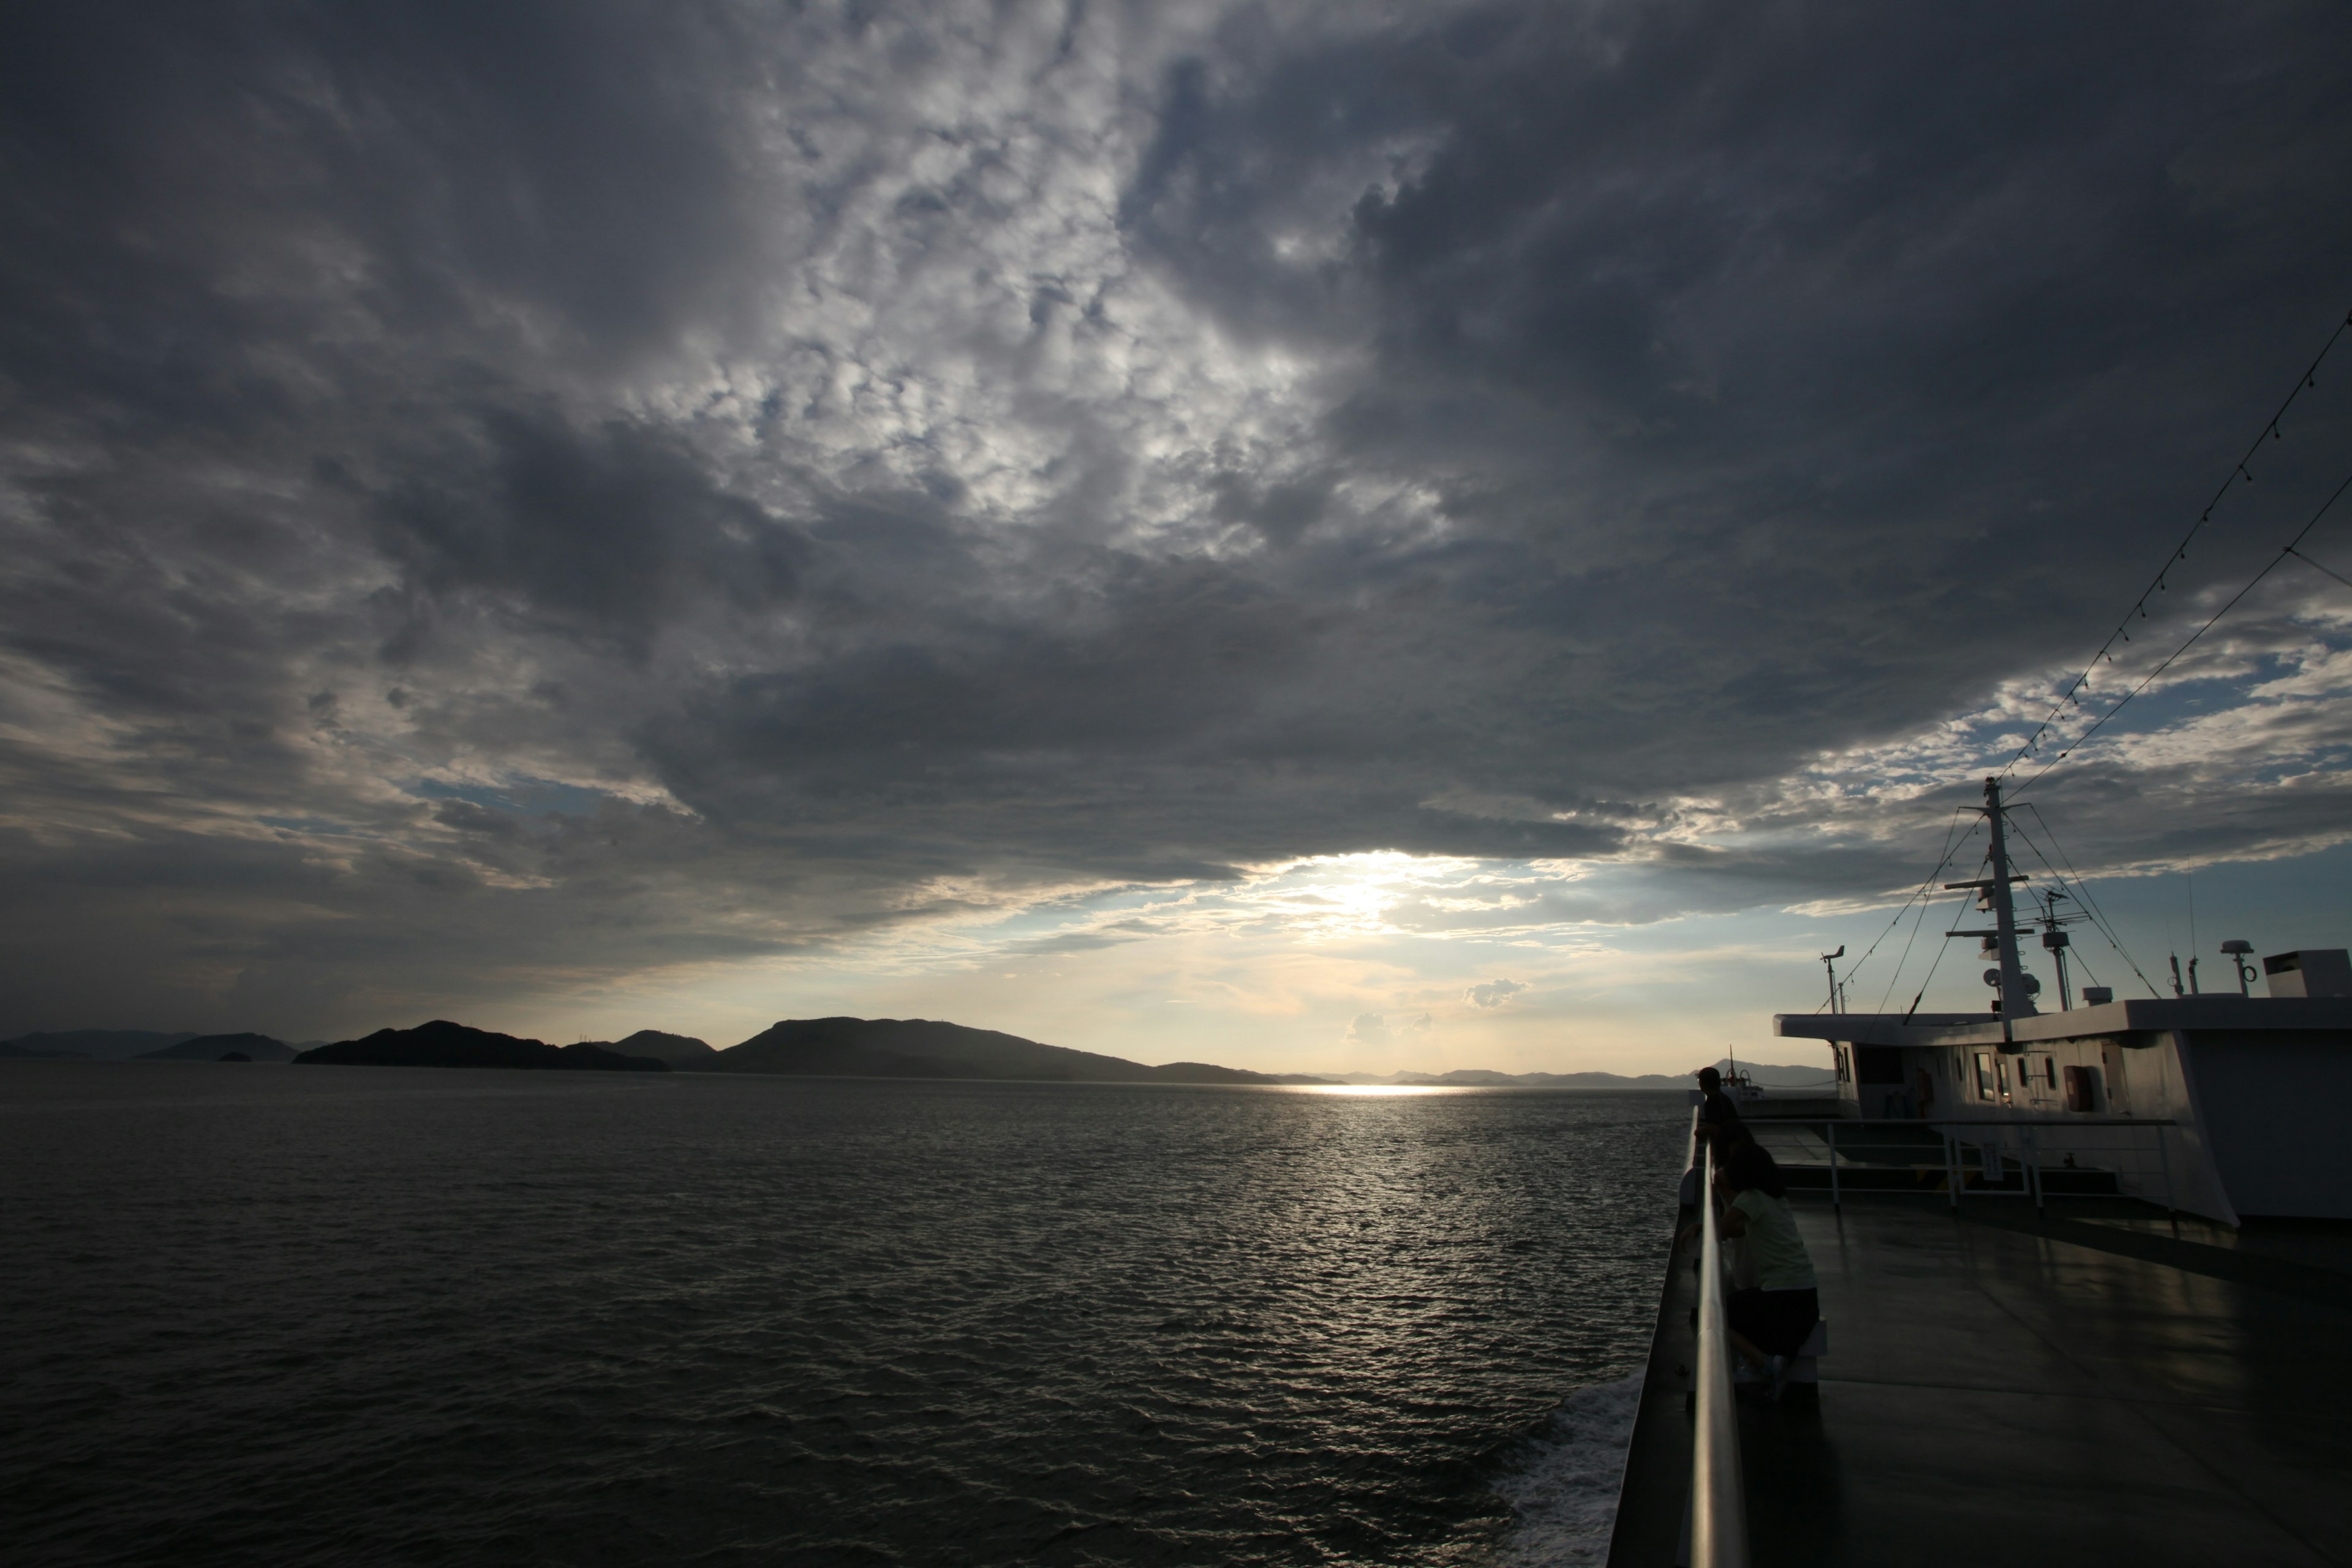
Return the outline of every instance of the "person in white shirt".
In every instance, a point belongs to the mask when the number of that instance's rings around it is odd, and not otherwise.
[[[1735,1291],[1725,1304],[1727,1324],[1736,1349],[1754,1365],[1779,1370],[1781,1360],[1798,1353],[1820,1317],[1817,1277],[1786,1201],[1786,1186],[1769,1153],[1751,1142],[1732,1149],[1718,1173],[1718,1185],[1727,1203],[1719,1226],[1723,1235],[1741,1239],[1756,1270],[1756,1287]]]

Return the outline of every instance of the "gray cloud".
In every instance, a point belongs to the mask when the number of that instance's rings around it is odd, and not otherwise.
[[[1375,1013],[1359,1014],[1352,1019],[1345,1032],[1344,1039],[1360,1045],[1377,1046],[1390,1044],[1404,1038],[1427,1034],[1433,1026],[1431,1015],[1423,1014],[1392,1024],[1386,1015]]]
[[[1893,746],[2084,652],[2344,303],[2352,26],[2324,6],[2113,17],[1999,6],[1948,16],[1714,5],[1232,9],[1200,25],[1161,9],[940,10],[864,21],[715,3],[690,6],[56,8],[12,16],[0,47],[0,758],[15,1026],[91,1023],[96,973],[131,972],[144,1022],[356,1027],[386,995],[466,998],[572,977],[792,952],[1073,885],[1229,877],[1297,856],[1382,848],[1480,858],[1642,860],[1645,879],[1547,894],[1549,919],[1635,920],[1900,886],[1965,789],[1843,796],[1801,785],[1823,753]],[[2305,708],[2197,752],[2086,755],[2076,855],[2119,866],[2178,856],[2283,853],[2352,828],[2334,719]],[[2352,403],[2320,394],[2179,588],[2228,583],[2345,447]],[[2252,607],[2264,647],[2344,637],[2290,583]],[[2233,784],[2280,745],[2309,764],[2265,794]]]
[[[1505,978],[1475,984],[1465,991],[1464,998],[1474,1009],[1489,1010],[1504,1006],[1514,994],[1528,989],[1527,984]]]

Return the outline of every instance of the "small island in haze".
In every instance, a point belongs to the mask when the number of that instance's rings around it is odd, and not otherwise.
[[[299,1048],[259,1033],[244,1032],[195,1037],[162,1048],[142,1052],[132,1059],[197,1061],[234,1060],[268,1062],[290,1062],[299,1055]]]

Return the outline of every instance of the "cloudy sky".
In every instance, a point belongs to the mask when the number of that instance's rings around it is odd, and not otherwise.
[[[1965,806],[2125,617],[2131,634],[2021,779],[2266,564],[2352,468],[2352,338],[2268,434],[2264,424],[2352,305],[2352,17],[2337,4],[1922,7],[1734,4],[277,4],[16,6],[0,32],[0,1028],[252,1028],[304,1040],[444,1016],[560,1040],[663,1026],[727,1044],[792,1015],[942,1016],[1121,1055],[1277,1068],[1683,1068],[1730,1044],[1772,1059],[1768,1015],[1821,1002],[1821,951],[1867,948],[1935,864]],[[2265,950],[2352,942],[2352,588],[2290,558],[2114,722],[2032,786],[2023,827],[2080,870],[2140,968],[2242,935]],[[1934,959],[1949,907],[1898,927],[1854,979],[1855,1005],[1983,1006],[1974,952]],[[2134,605],[2255,438],[2263,447],[2140,616]],[[2304,548],[2352,577],[2352,500]],[[2087,929],[2076,940],[2096,979],[2136,990],[2127,962]]]

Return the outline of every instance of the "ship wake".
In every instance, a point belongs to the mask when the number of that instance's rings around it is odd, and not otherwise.
[[[1545,1568],[1602,1563],[1607,1558],[1629,1442],[1639,1407],[1643,1377],[1636,1375],[1570,1394],[1543,1427],[1531,1434],[1518,1460],[1496,1485],[1517,1516],[1491,1560],[1496,1568]]]

